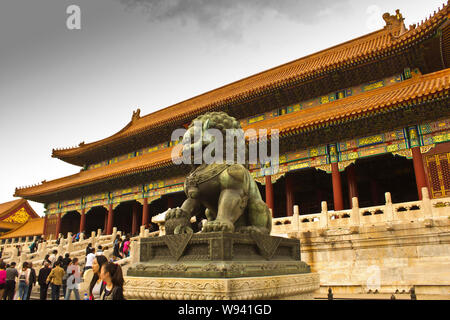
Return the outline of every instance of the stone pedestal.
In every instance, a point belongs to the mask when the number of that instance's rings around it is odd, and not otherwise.
[[[310,272],[310,267],[300,260],[300,240],[257,234],[245,234],[216,232],[208,233],[170,235],[154,238],[142,238],[140,242],[139,261],[129,268],[125,280],[125,294],[128,299],[311,299],[313,292],[319,288],[319,275]]]

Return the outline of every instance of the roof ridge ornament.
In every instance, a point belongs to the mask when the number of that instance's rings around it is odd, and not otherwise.
[[[397,38],[404,34],[407,30],[404,24],[404,20],[405,20],[399,9],[397,9],[395,13],[395,15],[391,15],[391,14],[387,12],[382,15],[384,16],[382,16],[386,23],[386,25],[384,28],[388,30],[390,34],[393,38]]]
[[[138,120],[140,119],[140,112],[141,110],[139,108],[135,111],[133,111],[132,118],[131,122],[132,120],[132,124],[133,123]]]

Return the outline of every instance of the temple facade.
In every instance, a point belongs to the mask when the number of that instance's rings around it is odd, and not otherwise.
[[[7,239],[13,239],[17,241],[21,238],[22,233],[17,233],[16,230],[23,230],[23,226],[28,225],[30,221],[45,220],[37,215],[37,214],[29,204],[27,200],[23,199],[14,200],[0,204],[0,243],[3,243]],[[43,229],[39,228],[35,230],[27,229],[25,236],[32,235],[43,235]]]
[[[52,156],[81,168],[79,173],[36,185],[16,189],[15,196],[45,204],[44,237],[83,231],[88,234],[99,229],[110,235],[114,227],[126,233],[137,234],[141,225],[156,230],[157,226],[152,224],[151,217],[181,204],[184,199],[183,181],[190,168],[184,164],[174,165],[170,153],[179,141],[171,141],[171,134],[175,129],[185,127],[196,117],[208,111],[223,111],[239,120],[243,129],[278,129],[280,153],[278,172],[266,165],[250,165],[250,170],[275,218],[292,216],[294,206],[298,205],[300,216],[321,212],[321,203],[326,202],[329,211],[340,211],[352,208],[354,197],[359,198],[359,207],[370,207],[384,204],[386,191],[390,193],[393,203],[423,200],[422,188],[426,187],[431,199],[450,197],[449,163],[450,159],[450,65],[450,44],[449,7],[448,3],[419,25],[405,26],[401,13],[383,15],[386,25],[380,30],[246,78],[142,117],[139,109],[133,113],[131,121],[119,132],[102,140],[65,149],[53,149]]]

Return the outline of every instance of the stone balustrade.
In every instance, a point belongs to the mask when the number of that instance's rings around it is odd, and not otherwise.
[[[328,211],[326,202],[322,202],[322,209],[321,213],[302,215],[298,215],[298,206],[294,206],[294,215],[291,217],[273,218],[272,235],[288,235],[294,232],[309,232],[330,229],[358,227],[362,226],[387,225],[391,222],[404,222],[425,221],[428,219],[450,216],[450,198],[432,199],[429,198],[427,188],[422,188],[422,193],[423,199],[419,201],[406,202],[393,204],[389,192],[385,193],[385,204],[378,206],[359,208],[358,201],[356,197],[352,199],[352,209],[337,211]]]

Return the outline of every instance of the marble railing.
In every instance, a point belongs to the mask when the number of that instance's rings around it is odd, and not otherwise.
[[[294,206],[294,215],[290,217],[274,218],[273,222],[272,235],[282,235],[286,236],[290,233],[297,232],[308,232],[322,230],[388,224],[391,222],[405,222],[424,221],[431,219],[450,216],[450,198],[430,199],[427,188],[422,188],[422,200],[402,203],[392,203],[390,192],[385,193],[385,204],[378,206],[359,208],[358,201],[356,197],[352,199],[352,209],[337,211],[328,211],[326,202],[321,202],[322,209],[320,213],[305,215],[299,215],[298,206]]]

